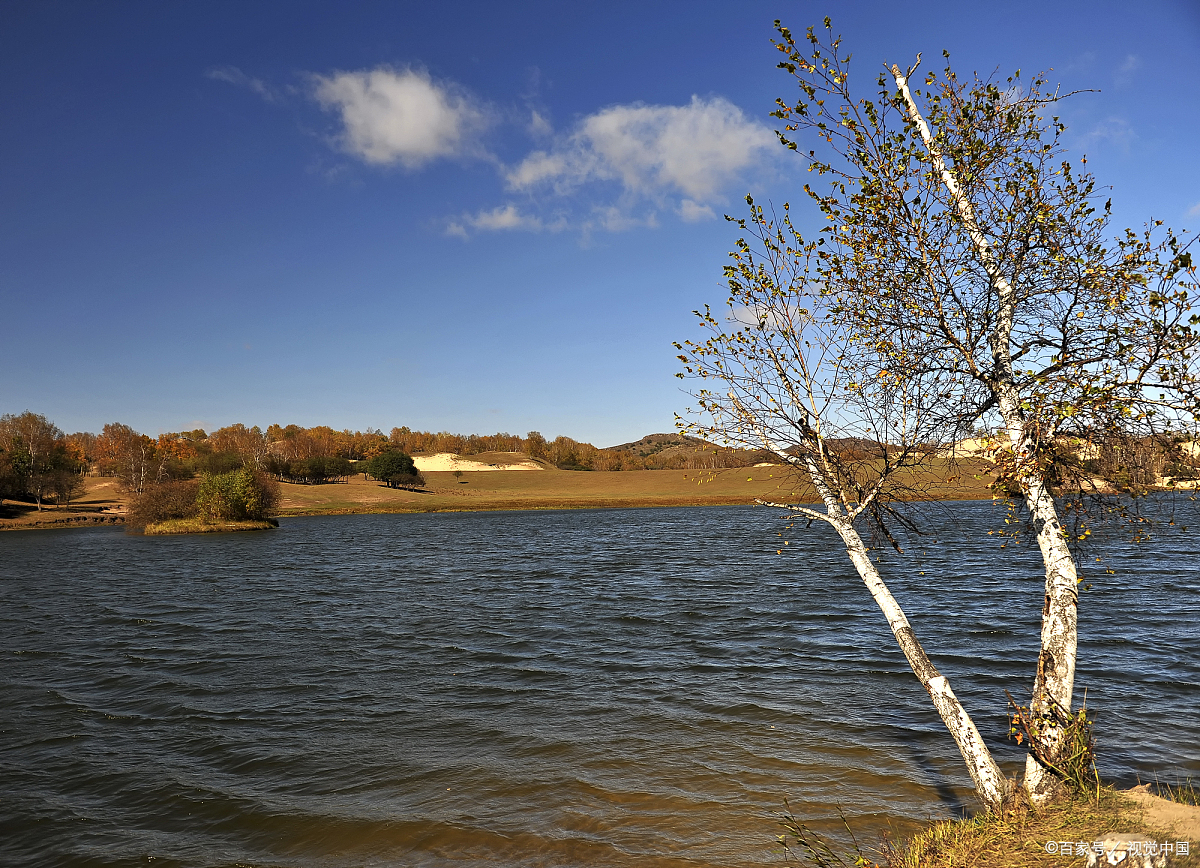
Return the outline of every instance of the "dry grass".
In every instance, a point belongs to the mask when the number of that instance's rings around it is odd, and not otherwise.
[[[85,492],[68,506],[44,505],[40,512],[34,504],[0,499],[0,530],[49,529],[123,523],[126,497],[113,478],[85,477]]]
[[[1198,793],[1192,778],[1189,777],[1185,780],[1176,784],[1162,783],[1157,784],[1158,794],[1162,797],[1178,804],[1200,806],[1200,793]]]
[[[426,471],[427,491],[417,492],[394,490],[357,476],[345,484],[313,486],[283,484],[282,514],[295,514],[560,509],[748,504],[756,498],[779,501],[812,498],[784,467],[763,467],[707,471],[662,470],[597,472],[548,470],[540,471],[485,471],[464,473],[460,479],[449,472]],[[949,483],[937,481],[932,473],[919,482],[935,484],[935,493],[942,499],[990,499],[981,467],[980,480],[970,473],[956,472],[957,479]]]
[[[278,527],[278,522],[274,520],[208,521],[198,518],[184,518],[149,524],[143,530],[144,535],[163,535],[234,532],[264,530]]]
[[[1142,836],[1158,843],[1184,840],[1176,830],[1159,828],[1148,823],[1142,806],[1109,786],[1090,797],[1081,797],[1040,811],[1024,805],[1000,815],[983,814],[970,819],[939,821],[901,843],[885,842],[880,853],[866,855],[863,848],[853,855],[838,854],[801,824],[785,825],[790,834],[780,839],[788,845],[790,855],[812,866],[871,866],[891,868],[1073,868],[1084,865],[1087,857],[1076,852],[1080,841],[1088,845],[1114,834]],[[1200,856],[1194,855],[1172,857],[1169,863],[1174,868],[1200,867]],[[1059,853],[1059,842],[1072,842],[1071,854]]]
[[[282,483],[281,515],[293,515],[508,510],[618,508],[749,504],[756,498],[778,501],[804,500],[812,497],[786,468],[775,466],[707,471],[659,470],[637,471],[481,471],[464,473],[460,480],[450,472],[426,472],[427,490],[419,492],[391,489],[358,475],[345,484],[301,485]],[[111,478],[87,477],[85,494],[69,508],[48,507],[39,513],[34,506],[7,501],[0,505],[0,529],[82,526],[122,521],[128,498]],[[951,472],[936,466],[916,482],[938,499],[989,499],[987,465],[981,462],[977,468],[961,465]],[[472,459],[488,458],[490,464],[514,461],[513,453],[489,453]]]

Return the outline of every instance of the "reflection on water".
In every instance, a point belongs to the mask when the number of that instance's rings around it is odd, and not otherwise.
[[[970,806],[969,782],[946,733],[832,534],[816,527],[796,534],[778,557],[780,520],[764,509],[736,508],[293,518],[271,533],[147,539],[104,529],[0,535],[0,862],[18,865],[253,865],[257,866],[460,865],[735,866],[779,863],[772,842],[783,798],[818,828],[835,830],[838,802],[858,829],[905,828]],[[1123,780],[1200,774],[1200,724],[1194,716],[1200,678],[1196,533],[1164,527],[1164,537],[1141,548],[1115,547],[1105,566],[1118,570],[1084,595],[1078,685],[1097,712],[1103,774]],[[1035,658],[1042,585],[1036,551],[1002,552],[980,529],[1000,519],[989,503],[971,503],[934,518],[944,547],[887,559],[885,570],[919,635],[1009,769],[1021,756],[1004,743],[1004,688],[1026,696]]]

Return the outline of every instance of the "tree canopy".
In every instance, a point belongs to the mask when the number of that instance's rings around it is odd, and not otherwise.
[[[381,453],[364,463],[363,471],[391,487],[415,488],[424,486],[424,479],[417,471],[414,460],[406,453],[396,450],[392,450]]]

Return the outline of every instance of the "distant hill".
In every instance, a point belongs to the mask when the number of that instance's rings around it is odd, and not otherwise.
[[[702,439],[674,433],[653,433],[645,436],[636,441],[606,448],[600,451],[612,453],[626,453],[651,462],[646,466],[681,467],[741,467],[766,462],[777,463],[778,459],[765,451],[738,449],[718,446]]]
[[[605,448],[605,451],[616,452],[620,451],[633,453],[644,456],[658,453],[666,449],[675,447],[690,448],[715,448],[710,444],[698,438],[688,437],[675,433],[653,433],[645,436],[636,441]]]

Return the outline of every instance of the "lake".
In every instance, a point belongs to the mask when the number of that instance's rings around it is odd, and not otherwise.
[[[4,865],[309,866],[729,866],[781,864],[774,838],[783,803],[816,828],[836,833],[838,805],[862,838],[961,813],[973,805],[968,778],[950,739],[833,533],[822,527],[785,529],[779,515],[758,507],[696,508],[283,518],[277,532],[142,538],[109,528],[0,534],[0,858]],[[1100,541],[1083,557],[1093,588],[1082,595],[1077,696],[1094,708],[1101,774],[1121,783],[1200,776],[1200,564],[1197,529],[1163,525],[1148,544]],[[1036,549],[1004,548],[985,532],[1004,523],[1000,507],[977,501],[935,506],[928,548],[884,556],[883,572],[925,646],[1009,771],[1019,768],[1024,754],[1007,742],[1004,688],[1026,701],[1036,658],[1043,580]]]

